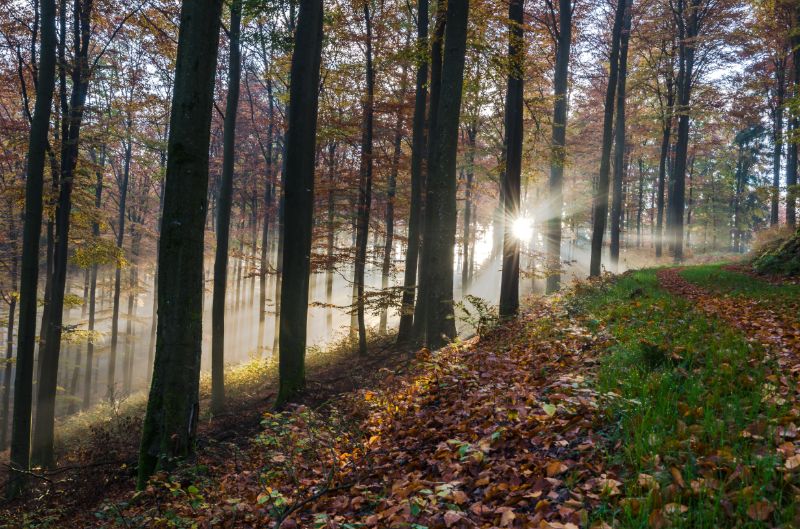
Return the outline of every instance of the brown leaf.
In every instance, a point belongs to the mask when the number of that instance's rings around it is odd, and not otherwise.
[[[750,505],[747,510],[747,514],[752,520],[759,521],[766,521],[770,516],[774,509],[770,503],[765,500],[761,500]]]
[[[682,476],[680,470],[675,467],[671,467],[670,472],[674,480],[681,488],[685,488],[686,486],[685,482]]]

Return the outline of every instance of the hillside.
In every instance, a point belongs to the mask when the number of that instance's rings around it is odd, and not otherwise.
[[[258,429],[203,444],[196,460],[171,474],[161,474],[140,494],[121,487],[98,504],[54,523],[59,527],[307,527],[312,528],[399,527],[424,528],[511,527],[788,527],[798,522],[795,504],[799,481],[800,451],[797,442],[800,330],[798,285],[770,283],[731,266],[708,265],[681,269],[644,270],[579,285],[560,298],[530,298],[520,320],[492,327],[479,337],[435,352],[419,351],[413,361],[382,368],[363,388],[332,395],[327,401],[294,405],[279,413],[264,411]]]

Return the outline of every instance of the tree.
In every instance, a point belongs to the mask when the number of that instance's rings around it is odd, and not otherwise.
[[[214,269],[214,287],[212,313],[212,387],[211,404],[212,412],[219,413],[224,406],[225,397],[224,378],[225,312],[229,241],[233,185],[236,115],[237,117],[241,72],[240,41],[241,21],[241,0],[233,0],[230,7],[230,50],[228,80],[228,91],[224,124],[223,165],[217,209],[217,242]]]
[[[610,258],[612,266],[616,269],[618,265],[620,248],[620,225],[623,202],[622,196],[626,148],[626,130],[625,115],[628,45],[631,26],[631,10],[632,0],[630,0],[626,6],[622,31],[620,37],[620,47],[616,111],[617,115],[615,123],[615,149],[612,200],[610,246]]]
[[[428,0],[417,0],[417,32],[416,47],[417,67],[415,86],[415,99],[412,129],[411,176],[410,207],[407,234],[408,239],[406,252],[400,320],[397,337],[398,344],[408,342],[411,337],[414,313],[414,304],[417,280],[417,267],[419,256],[422,209],[423,169],[425,142],[425,118],[427,98],[428,60]]]
[[[292,58],[285,161],[286,182],[284,192],[286,204],[284,224],[283,275],[281,293],[279,368],[280,387],[276,405],[280,406],[295,395],[305,384],[305,359],[311,243],[313,224],[314,184],[317,119],[322,38],[323,10],[322,0],[301,0],[293,54]]]
[[[7,484],[6,493],[8,497],[16,497],[24,485],[24,474],[12,472],[18,470],[26,471],[29,467],[34,347],[36,336],[36,318],[39,263],[39,242],[42,220],[44,171],[53,94],[55,85],[56,43],[55,0],[41,0],[39,17],[41,33],[36,99],[28,141],[27,171],[22,249],[20,289],[20,302],[17,357],[14,391],[14,403],[10,460],[13,479]]]
[[[566,138],[568,101],[567,94],[569,75],[569,63],[572,34],[572,16],[573,6],[571,0],[559,0],[558,17],[558,25],[556,29],[556,58],[553,85],[554,94],[549,186],[552,211],[548,220],[548,231],[547,248],[550,265],[554,269],[549,271],[546,288],[548,293],[558,290],[560,283],[560,258],[562,233],[561,220],[563,204],[563,176],[566,157]]]
[[[505,105],[505,140],[504,151],[505,165],[502,175],[501,199],[503,204],[504,218],[504,238],[499,311],[500,317],[510,317],[517,314],[519,307],[519,239],[513,232],[514,222],[520,218],[520,192],[523,133],[523,88],[522,67],[525,55],[524,51],[523,0],[510,0],[509,5],[509,20],[508,75]]]
[[[601,256],[608,212],[610,157],[612,144],[615,91],[616,93],[619,59],[620,37],[626,5],[626,0],[618,0],[615,15],[611,36],[611,48],[609,58],[609,74],[605,97],[600,168],[598,177],[597,188],[594,195],[590,268],[590,276],[599,276],[601,271]]]
[[[140,446],[137,487],[143,489],[154,470],[171,466],[173,459],[187,456],[193,449],[199,411],[199,385],[202,321],[204,229],[207,209],[208,157],[215,70],[222,1],[184,0],[181,7],[180,28],[170,120],[167,167],[158,257],[158,321],[154,368]]]
[[[453,300],[453,270],[456,227],[456,159],[458,143],[458,134],[465,61],[469,0],[449,0],[447,7],[444,47],[442,55],[441,84],[439,99],[436,109],[435,126],[430,129],[435,140],[430,154],[425,213],[425,229],[423,251],[425,282],[421,284],[427,291],[420,291],[420,302],[426,303],[425,335],[428,346],[435,349],[456,335]]]
[[[363,10],[366,34],[365,39],[365,66],[366,88],[364,96],[360,167],[359,172],[359,192],[356,225],[356,257],[354,269],[354,282],[356,293],[356,303],[358,330],[358,346],[359,354],[365,355],[367,350],[364,297],[364,278],[369,228],[369,222],[372,197],[373,172],[374,98],[375,73],[373,63],[372,38],[372,14],[370,10],[370,0],[363,0]]]

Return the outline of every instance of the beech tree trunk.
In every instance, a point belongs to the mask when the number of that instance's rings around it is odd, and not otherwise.
[[[796,206],[798,175],[798,144],[795,140],[788,143],[787,168],[787,190],[786,217],[787,225],[793,228],[796,226]],[[791,37],[793,71],[794,75],[793,86],[793,93],[796,99],[800,93],[800,33],[798,29],[800,25],[800,5],[796,4],[793,15],[793,26],[794,30]],[[798,111],[795,107],[790,114],[790,127],[795,135],[800,127],[800,120],[798,116]]]
[[[627,4],[626,0],[618,0],[611,37],[611,48],[609,60],[609,75],[604,108],[603,135],[600,165],[597,187],[593,202],[593,223],[590,266],[590,276],[599,276],[601,272],[602,249],[608,213],[610,159],[613,136],[613,120],[618,73],[620,38],[625,10]]]
[[[425,124],[428,72],[427,50],[428,46],[428,0],[418,0],[417,9],[417,49],[423,58],[419,62],[416,75],[415,102],[412,127],[411,176],[411,190],[406,253],[400,319],[397,339],[397,343],[407,343],[412,337],[414,311],[422,218],[422,193],[424,185],[423,163],[425,155]]]
[[[456,204],[456,164],[459,122],[463,84],[469,4],[469,0],[449,0],[447,8],[444,50],[442,56],[440,97],[435,113],[435,126],[431,129],[433,148],[430,152],[425,213],[425,230],[423,250],[423,273],[427,279],[421,284],[428,292],[420,291],[420,301],[427,304],[425,325],[426,341],[429,347],[438,348],[456,336],[453,300],[454,254],[457,215]]]
[[[83,400],[83,409],[87,409],[91,405],[93,364],[94,360],[94,351],[97,290],[98,265],[92,263],[90,273],[88,324],[87,357],[85,369]],[[94,151],[92,151],[92,158],[96,166],[95,197],[95,206],[96,210],[100,211],[103,186],[104,169],[106,158],[106,147],[104,144],[101,149],[99,162],[94,155]],[[92,225],[92,234],[95,239],[99,239],[100,233],[99,223],[95,221]]]
[[[17,287],[19,262],[18,255],[16,215],[14,211],[14,202],[9,199],[9,237],[10,247],[13,254],[10,267],[10,285],[11,291],[8,295],[8,315],[6,335],[7,337],[5,363],[3,371],[3,386],[2,405],[0,409],[0,451],[5,450],[8,442],[8,438],[12,369],[12,362],[14,350],[13,344],[15,317],[18,298],[14,291]]]
[[[610,246],[610,260],[614,271],[618,270],[620,247],[621,218],[623,214],[623,182],[625,174],[626,134],[626,127],[625,118],[628,44],[631,26],[631,12],[632,0],[626,5],[622,31],[620,37],[620,46],[615,130],[615,149],[612,200]]]
[[[386,235],[384,243],[382,269],[382,276],[381,287],[383,291],[388,290],[394,239],[394,210],[396,191],[396,185],[402,148],[404,118],[403,113],[403,104],[405,100],[407,77],[405,66],[403,70],[394,133],[390,173],[388,178],[386,196],[386,210],[385,217]],[[384,306],[381,311],[379,323],[379,334],[387,333],[388,307]]]
[[[670,150],[670,143],[672,128],[674,97],[674,84],[670,69],[667,74],[666,83],[666,104],[663,110],[662,119],[662,138],[659,162],[659,168],[657,188],[657,203],[655,243],[655,247],[656,257],[661,257],[663,245],[663,221],[665,205],[665,187],[667,168]]]
[[[770,225],[775,226],[779,224],[780,179],[781,175],[781,162],[783,146],[783,128],[784,112],[786,64],[786,56],[780,56],[773,61],[775,72],[775,106],[773,110],[773,179],[771,193],[771,204]]]
[[[214,414],[220,413],[224,407],[225,399],[224,378],[225,314],[230,225],[233,187],[235,148],[235,130],[240,88],[241,68],[240,46],[241,8],[241,0],[233,0],[230,7],[230,49],[227,98],[224,123],[223,156],[222,170],[217,213],[217,241],[214,268],[214,282],[212,306],[212,372],[211,409]]]
[[[690,119],[689,115],[691,92],[693,80],[695,49],[698,26],[698,13],[700,0],[677,0],[677,10],[675,15],[678,19],[679,37],[679,69],[677,86],[678,106],[678,127],[675,148],[675,155],[670,198],[670,217],[671,221],[670,238],[673,249],[674,261],[679,262],[683,260],[684,219],[685,199],[685,183],[686,177]]]
[[[115,268],[114,288],[111,326],[110,352],[107,377],[108,397],[113,399],[116,394],[116,371],[119,328],[119,317],[121,290],[121,268],[118,264]],[[122,180],[119,186],[119,206],[116,244],[119,252],[123,253],[123,246],[126,221],[126,211],[132,153],[132,137],[131,133],[132,123],[132,117],[128,115],[126,123],[126,135],[123,174]]]
[[[505,105],[505,147],[504,151],[505,167],[502,175],[501,190],[504,212],[504,236],[499,311],[500,316],[507,318],[517,315],[519,307],[519,239],[513,232],[513,224],[520,216],[520,191],[523,135],[523,70],[524,56],[523,0],[509,0],[509,18],[508,75]]]
[[[153,377],[143,426],[139,460],[137,487],[142,490],[153,471],[171,466],[175,459],[187,456],[193,449],[199,411],[199,383],[202,330],[203,265],[204,233],[207,205],[209,139],[222,0],[184,0],[181,9],[180,28],[171,111],[164,203],[159,243],[158,324]]]
[[[467,126],[467,142],[466,163],[465,198],[463,222],[463,251],[461,284],[462,288],[462,295],[467,292],[471,278],[470,271],[470,266],[473,260],[470,243],[474,235],[471,225],[473,221],[473,209],[472,190],[475,171],[474,165],[476,150],[476,140],[478,129],[477,118]]]
[[[439,104],[441,96],[443,49],[443,44],[446,26],[446,7],[443,2],[437,4],[436,23],[431,41],[431,77],[429,85],[430,92],[427,127],[425,176],[422,185],[425,198],[421,200],[421,212],[422,218],[420,222],[421,244],[423,250],[420,255],[418,266],[417,302],[414,308],[412,337],[414,342],[421,343],[425,341],[429,301],[423,297],[429,290],[427,284],[429,280],[426,258],[429,254],[424,252],[425,237],[428,233],[427,220],[427,191],[430,178],[432,154],[435,144],[438,139],[435,134],[437,124]]]
[[[39,363],[40,369],[37,390],[37,400],[31,458],[33,464],[50,467],[54,464],[53,444],[54,434],[55,403],[63,318],[63,310],[66,284],[70,218],[74,174],[77,165],[80,134],[90,75],[88,57],[91,28],[90,24],[91,2],[75,2],[74,7],[74,31],[75,39],[74,61],[71,72],[72,88],[69,101],[67,135],[62,139],[61,154],[61,171],[59,181],[59,193],[55,216],[56,220],[56,236],[54,252],[52,286],[47,327],[41,331],[46,337],[44,346],[40,353]]]
[[[292,58],[285,165],[286,183],[284,190],[286,205],[283,227],[285,246],[283,253],[283,283],[287,288],[281,288],[279,380],[280,385],[276,406],[281,406],[303,388],[305,380],[305,359],[311,246],[313,222],[315,155],[323,18],[323,0],[300,0],[300,9]]]
[[[546,283],[546,293],[556,292],[560,287],[560,260],[562,232],[561,218],[563,211],[563,175],[566,156],[566,134],[568,103],[567,97],[572,21],[572,0],[559,0],[556,59],[554,75],[554,99],[549,187],[552,211],[547,222],[547,249],[549,268]]]
[[[356,256],[354,270],[354,285],[356,289],[356,309],[358,329],[358,350],[360,355],[365,355],[367,351],[364,298],[364,282],[371,202],[372,198],[373,164],[373,132],[374,110],[374,76],[372,49],[372,23],[368,0],[364,0],[363,9],[366,31],[365,54],[366,91],[364,101],[360,166],[359,193],[357,216]]]

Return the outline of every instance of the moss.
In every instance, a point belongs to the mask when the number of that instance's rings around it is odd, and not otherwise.
[[[800,275],[800,230],[789,237],[784,239],[778,240],[771,244],[764,247],[753,262],[754,269],[758,272],[763,274]]]

